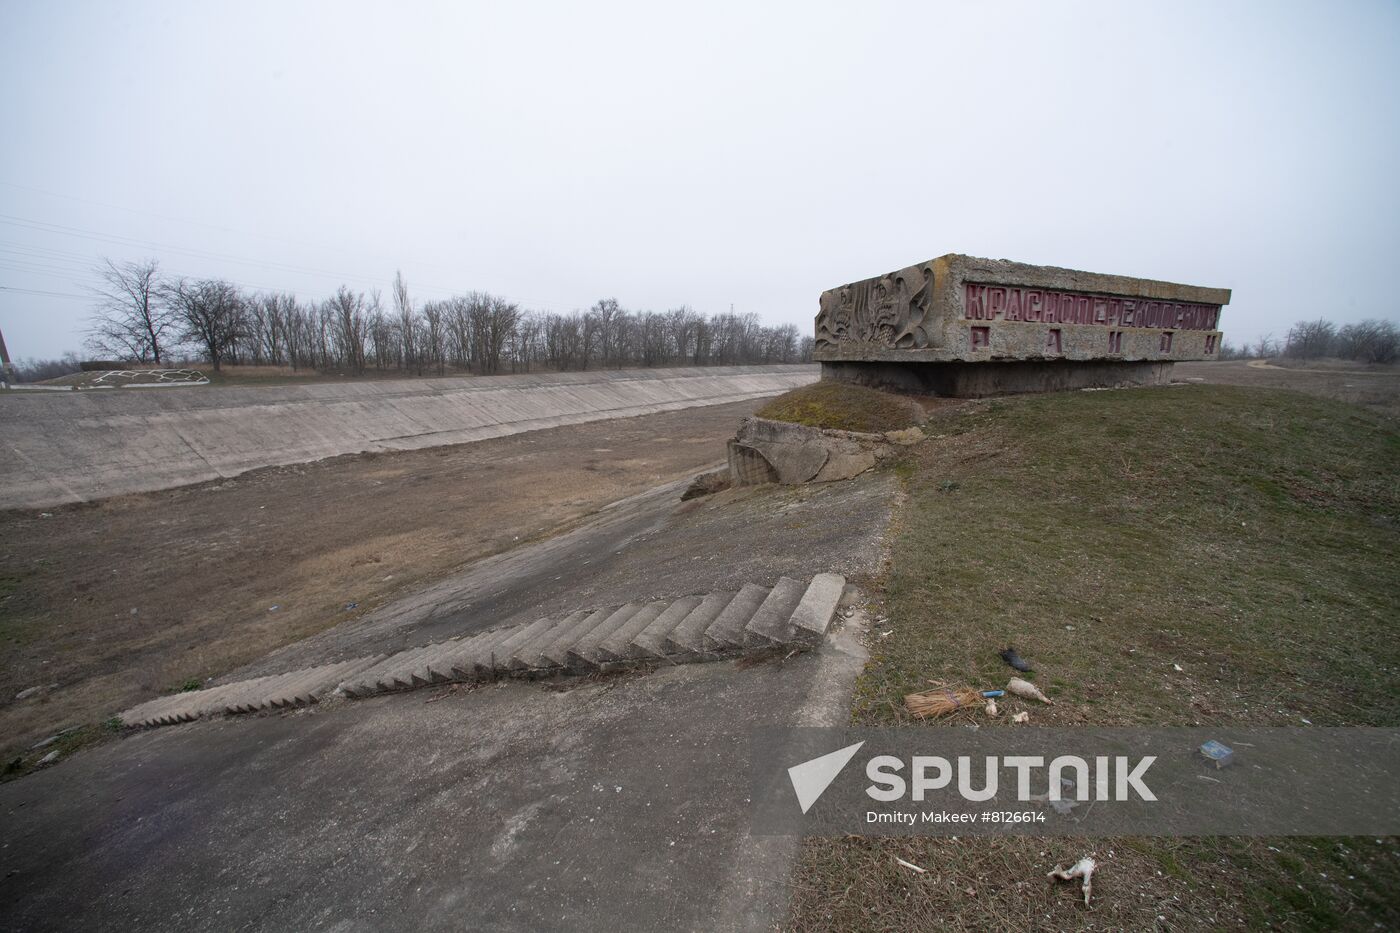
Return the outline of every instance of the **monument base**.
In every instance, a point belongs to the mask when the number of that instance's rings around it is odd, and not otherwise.
[[[974,362],[920,362],[846,361],[821,363],[822,379],[938,396],[976,398],[997,395],[1104,387],[1162,385],[1170,382],[1173,363],[1169,361],[1086,361],[1048,360],[1044,361]]]

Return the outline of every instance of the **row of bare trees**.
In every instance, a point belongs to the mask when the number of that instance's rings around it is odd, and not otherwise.
[[[1227,340],[1222,343],[1220,359],[1267,359],[1281,357],[1305,360],[1327,358],[1348,360],[1369,364],[1390,364],[1400,359],[1400,325],[1391,320],[1369,319],[1339,326],[1325,318],[1294,324],[1281,341],[1270,332],[1243,346],[1236,346]]]
[[[1394,321],[1373,319],[1337,326],[1331,321],[1320,319],[1315,321],[1298,323],[1291,328],[1281,350],[1281,355],[1300,359],[1337,358],[1367,363],[1391,363],[1400,357],[1400,329]]]
[[[601,299],[590,310],[564,314],[529,311],[500,296],[479,292],[415,303],[401,272],[394,279],[387,308],[378,290],[362,293],[344,286],[320,302],[306,302],[286,293],[250,293],[224,280],[163,277],[155,259],[137,263],[105,262],[87,347],[101,356],[159,366],[175,356],[192,352],[218,370],[225,364],[268,364],[363,374],[370,369],[418,374],[523,372],[533,369],[573,370],[641,366],[803,362],[811,359],[812,342],[791,325],[765,327],[755,314],[703,315],[684,306],[667,312],[628,311],[614,299]]]

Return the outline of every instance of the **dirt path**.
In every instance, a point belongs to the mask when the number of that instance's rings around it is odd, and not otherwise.
[[[135,699],[231,670],[280,647],[363,614],[429,579],[557,529],[611,502],[684,476],[720,459],[739,418],[762,404],[762,400],[545,430],[460,446],[384,454],[354,455],[305,465],[261,470],[232,480],[49,510],[0,513],[0,747],[18,748],[65,726],[106,718]],[[16,701],[19,690],[58,683],[48,694]]]
[[[1177,363],[1172,374],[1176,379],[1209,383],[1286,389],[1361,405],[1392,417],[1400,417],[1400,368],[1380,368],[1372,370],[1286,367],[1271,364],[1266,361],[1220,361]]]

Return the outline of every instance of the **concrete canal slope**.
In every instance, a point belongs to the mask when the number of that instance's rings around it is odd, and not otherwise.
[[[307,462],[349,453],[411,449],[462,443],[548,427],[731,402],[777,394],[817,380],[816,366],[774,366],[690,368],[314,384],[251,388],[194,388],[159,391],[117,390],[0,395],[0,508],[35,508],[179,486],[232,476],[261,467]]]

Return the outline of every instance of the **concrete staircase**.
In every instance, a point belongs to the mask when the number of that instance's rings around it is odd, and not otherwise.
[[[775,648],[807,649],[822,640],[844,591],[845,579],[837,574],[817,574],[807,583],[783,577],[772,588],[749,584],[736,593],[720,592],[570,612],[386,655],[356,659],[164,697],[134,707],[119,716],[126,725],[167,725],[208,716],[308,705],[332,693],[355,698],[438,683],[475,681],[502,677],[592,673],[660,663],[686,663],[730,657]]]

